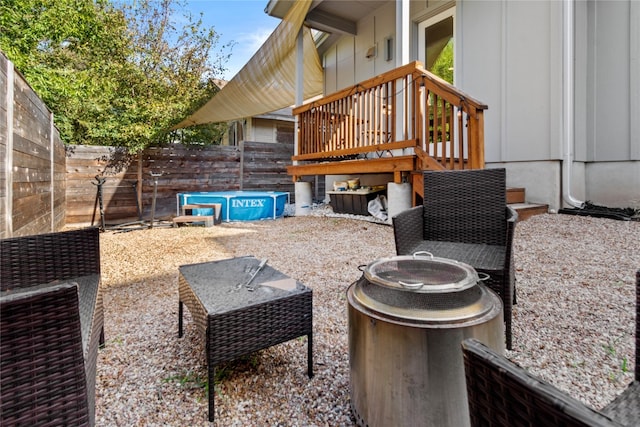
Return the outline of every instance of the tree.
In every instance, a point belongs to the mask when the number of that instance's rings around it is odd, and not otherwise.
[[[130,83],[127,87],[135,88],[135,92],[124,94],[122,98],[125,104],[122,111],[137,111],[146,118],[146,122],[132,121],[125,127],[134,135],[142,134],[150,140],[161,141],[179,137],[183,143],[205,143],[209,141],[220,141],[226,129],[226,124],[203,125],[172,133],[166,131],[199,107],[218,91],[218,87],[211,80],[221,74],[229,55],[224,53],[231,46],[222,46],[213,60],[212,53],[218,46],[219,36],[213,28],[203,28],[202,17],[194,17],[186,12],[181,16],[186,23],[178,29],[173,21],[176,15],[177,6],[184,6],[185,1],[171,0],[152,1],[148,0],[139,0],[121,7],[128,21],[132,42],[133,54],[131,60],[136,65],[137,74],[129,76]]]
[[[13,62],[52,111],[64,142],[71,144],[126,146],[131,152],[172,140],[176,135],[168,130],[211,97],[218,89],[210,80],[222,72],[229,55],[223,52],[230,47],[223,46],[212,59],[219,38],[213,28],[203,28],[202,20],[184,14],[185,25],[178,29],[172,21],[183,1],[173,0],[154,1],[142,0],[116,7],[108,0],[5,0],[0,5],[0,48]],[[191,128],[181,134],[182,142],[204,144],[219,143],[225,127],[222,123]]]
[[[450,39],[448,43],[444,47],[440,53],[432,66],[431,72],[435,74],[453,85],[453,73],[454,69],[453,58],[453,39]]]
[[[83,139],[79,133],[87,122],[87,115],[108,105],[115,92],[117,85],[113,78],[117,71],[114,66],[127,64],[123,60],[127,55],[126,25],[122,14],[108,8],[108,4],[102,1],[44,0],[10,0],[0,5],[0,47],[22,73],[33,88],[54,113],[55,121],[65,142],[81,143]]]

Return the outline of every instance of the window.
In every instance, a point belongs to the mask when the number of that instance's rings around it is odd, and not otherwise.
[[[446,11],[427,20],[419,24],[419,58],[424,64],[427,70],[437,75],[452,84],[454,79],[454,16],[455,8],[451,8]]]

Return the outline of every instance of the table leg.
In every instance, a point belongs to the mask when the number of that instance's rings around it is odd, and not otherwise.
[[[308,375],[310,379],[314,376],[313,371],[313,337],[312,339],[313,334],[311,333],[310,332],[307,336],[308,342]]]
[[[180,299],[179,304],[179,315],[178,328],[179,330],[178,333],[180,339],[183,335],[183,303]]]
[[[215,388],[215,366],[209,366],[208,369],[208,397],[209,401],[208,403],[209,409],[208,407],[209,415],[209,422],[213,422],[215,414],[214,404]],[[208,362],[209,365],[211,364]]]

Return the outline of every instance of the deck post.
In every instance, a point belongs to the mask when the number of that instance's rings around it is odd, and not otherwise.
[[[408,64],[409,60],[410,30],[409,22],[412,22],[410,16],[410,0],[398,0],[396,3],[396,39],[395,43],[396,55],[395,62],[397,67]]]

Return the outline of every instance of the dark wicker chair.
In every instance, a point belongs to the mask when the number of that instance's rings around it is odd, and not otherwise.
[[[38,425],[63,426],[89,426],[89,416],[81,332],[77,283],[60,284],[0,292],[0,426]]]
[[[616,399],[599,412],[587,406],[546,382],[534,376],[524,369],[495,352],[475,339],[464,340],[462,344],[471,426],[508,427],[531,426],[640,426],[640,370],[639,357],[640,341],[639,337],[640,327],[640,270],[636,274],[636,322],[635,379]]]
[[[104,343],[103,299],[100,290],[100,260],[99,229],[94,227],[84,229],[10,238],[0,240],[0,290],[4,292],[30,288],[58,282],[75,282],[78,286],[80,320],[90,425],[94,425],[95,413],[95,387],[98,346]]]
[[[393,217],[396,251],[398,255],[409,255],[419,251],[427,251],[438,257],[454,259],[469,264],[479,272],[489,276],[485,283],[501,297],[504,307],[505,332],[507,349],[512,349],[512,307],[515,300],[515,275],[512,248],[517,213],[506,204],[506,169],[485,169],[483,170],[435,171],[424,172],[424,204],[407,210]]]
[[[636,288],[635,349],[635,357],[634,380],[625,390],[625,391],[601,411],[626,425],[640,425],[640,268],[636,273]]]

